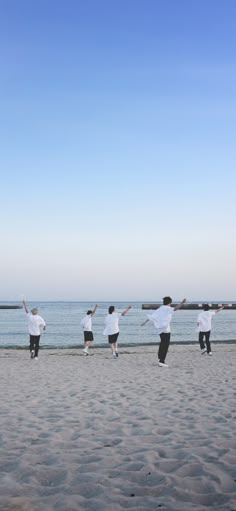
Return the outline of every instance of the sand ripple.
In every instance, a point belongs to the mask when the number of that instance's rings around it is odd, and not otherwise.
[[[169,369],[157,367],[157,351],[155,347],[124,349],[117,361],[113,361],[108,350],[94,350],[90,357],[83,357],[80,350],[42,350],[38,362],[30,361],[26,351],[0,351],[1,379],[0,489],[0,511],[158,511],[236,511],[236,438],[235,377],[236,345],[216,345],[212,357],[202,357],[195,346],[171,346],[168,356]]]

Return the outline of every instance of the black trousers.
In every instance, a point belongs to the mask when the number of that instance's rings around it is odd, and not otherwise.
[[[207,349],[207,353],[210,353],[211,351],[210,336],[211,331],[208,331],[204,332],[200,331],[199,334],[199,340],[200,348],[203,349],[205,348],[204,338],[205,336],[205,340]]]
[[[160,339],[161,339],[158,352],[158,357],[160,362],[164,364],[165,360],[168,350],[170,342],[170,333],[164,333],[164,332],[160,334]]]
[[[39,346],[40,339],[40,335],[30,335],[30,351],[34,350],[35,354],[35,358],[36,357],[38,356]]]

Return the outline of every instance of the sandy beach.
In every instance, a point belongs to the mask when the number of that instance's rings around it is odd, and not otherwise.
[[[29,352],[24,350],[0,350],[1,380],[0,504],[0,511],[158,511],[188,511],[193,510],[236,511],[236,344],[218,344],[213,346],[213,356],[201,355],[198,345],[171,345],[167,358],[168,368],[160,368],[157,364],[157,350],[156,346],[121,348],[118,360],[112,360],[109,349],[92,348],[90,357],[83,356],[82,350],[41,350],[38,361],[30,360]]]

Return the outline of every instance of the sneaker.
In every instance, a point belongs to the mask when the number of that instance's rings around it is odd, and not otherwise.
[[[37,360],[38,360],[38,357],[35,356],[34,359]]]
[[[212,352],[209,352],[208,355],[211,356],[212,356]]]
[[[161,367],[167,367],[169,366],[165,363],[159,362],[158,366],[159,365]]]
[[[85,355],[88,355],[88,350],[86,348],[82,350]]]
[[[201,350],[201,354],[204,354],[208,351],[206,350],[208,349],[204,348]]]
[[[31,358],[32,360],[35,356],[35,353],[33,349],[30,353]]]
[[[119,355],[119,353],[117,352],[115,352],[116,357],[120,356]]]
[[[112,358],[115,359],[117,358],[116,355],[115,351],[112,355]]]

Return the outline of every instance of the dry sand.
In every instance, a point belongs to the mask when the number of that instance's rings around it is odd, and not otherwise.
[[[198,345],[182,346],[171,345],[167,359],[169,369],[157,366],[157,350],[156,346],[121,348],[118,360],[112,360],[109,349],[92,349],[89,357],[84,356],[81,350],[40,350],[39,361],[30,361],[28,352],[23,350],[0,350],[1,380],[0,498],[0,511],[118,511],[122,510],[143,511],[188,511],[193,510],[236,511],[236,419],[235,382],[236,344],[213,345],[213,356],[201,355]]]

